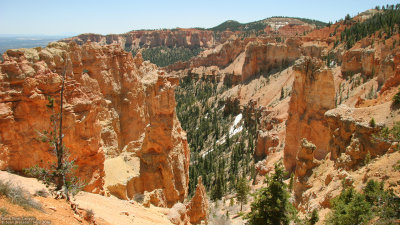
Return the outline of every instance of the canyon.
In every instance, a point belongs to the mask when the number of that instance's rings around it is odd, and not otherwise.
[[[54,113],[46,106],[53,97],[56,111],[60,108],[60,91],[64,73],[65,81],[63,116],[63,140],[78,168],[74,174],[87,184],[72,202],[52,203],[69,205],[78,209],[67,216],[74,221],[74,215],[85,223],[85,210],[93,209],[97,224],[115,224],[112,218],[118,218],[119,224],[130,224],[134,221],[139,224],[245,224],[247,219],[241,216],[252,210],[257,197],[250,197],[241,210],[237,193],[239,179],[246,179],[250,191],[255,195],[268,186],[264,178],[275,173],[275,165],[282,162],[286,171],[284,184],[289,187],[290,203],[297,209],[299,218],[305,220],[315,209],[320,218],[318,224],[325,224],[334,209],[333,200],[350,186],[362,194],[368,180],[380,181],[385,190],[390,189],[395,196],[400,197],[398,140],[382,135],[381,131],[395,127],[400,118],[400,109],[396,104],[400,82],[400,35],[395,32],[390,35],[381,29],[366,35],[351,43],[352,39],[346,39],[354,28],[386,12],[374,9],[323,27],[295,18],[270,18],[246,24],[230,21],[209,29],[176,29],[131,31],[124,34],[114,35],[85,34],[51,43],[46,48],[12,49],[6,51],[0,64],[0,171],[0,180],[16,181],[20,179],[36,188],[32,194],[44,187],[33,178],[18,177],[4,171],[12,171],[23,175],[24,169],[37,165],[48,169],[55,159],[51,146],[40,139],[40,134],[51,129],[51,117]],[[143,59],[144,50],[159,47],[203,48],[200,53],[186,61],[180,61],[161,67]],[[39,202],[47,202],[46,198],[38,197]],[[257,25],[263,29],[248,28]]]

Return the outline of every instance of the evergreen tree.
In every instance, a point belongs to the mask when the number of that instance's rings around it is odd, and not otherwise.
[[[244,177],[240,179],[236,187],[236,192],[237,192],[236,196],[238,201],[241,203],[241,207],[240,211],[242,211],[242,206],[247,203],[248,195],[249,191],[249,187],[247,179]]]
[[[288,224],[292,218],[293,214],[295,214],[295,210],[293,206],[289,201],[289,194],[287,190],[287,186],[284,182],[284,169],[281,162],[276,164],[275,165],[275,174],[271,176],[267,176],[267,187],[259,189],[255,196],[255,200],[251,205],[251,212],[247,216],[249,224],[255,225],[276,224]]]
[[[314,209],[311,214],[311,216],[309,220],[309,224],[311,225],[315,225],[319,220],[319,218],[318,211],[315,209]]]
[[[364,196],[356,192],[354,188],[350,187],[342,192],[341,195],[336,198],[332,201],[332,213],[329,218],[327,222],[330,224],[339,225],[344,225],[363,224],[367,223],[372,217],[371,210],[371,205],[366,201]]]
[[[280,100],[284,99],[285,97],[285,95],[283,87],[281,89],[281,93]]]

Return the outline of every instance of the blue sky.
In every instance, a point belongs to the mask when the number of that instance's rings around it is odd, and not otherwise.
[[[99,0],[0,0],[0,34],[46,34],[53,35],[77,33],[99,33],[103,34],[116,33],[123,33],[135,29],[143,29],[202,27],[209,28],[231,19],[244,23],[258,20],[273,16],[288,16],[301,17],[333,22],[342,18],[348,13],[353,16],[377,5],[395,4],[399,1],[369,0],[333,0],[328,1],[314,0],[248,0],[244,1],[230,0],[211,0],[193,1],[167,0],[161,1],[111,0],[107,1]]]

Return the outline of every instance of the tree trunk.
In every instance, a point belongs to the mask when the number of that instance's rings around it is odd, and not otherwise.
[[[62,139],[63,139],[62,133],[62,129],[63,109],[63,102],[64,84],[66,69],[65,67],[63,74],[62,75],[62,82],[60,96],[60,104],[59,131],[59,135],[58,139],[59,143],[56,144],[57,167],[57,173],[56,182],[57,190],[61,190],[64,185],[65,181],[65,176],[62,171],[64,166],[63,164],[64,150]]]

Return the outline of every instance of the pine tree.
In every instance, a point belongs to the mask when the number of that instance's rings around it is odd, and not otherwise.
[[[309,220],[309,224],[311,225],[315,225],[319,220],[319,218],[318,211],[315,209],[314,209],[311,214],[311,216]]]
[[[25,169],[24,172],[29,175],[37,178],[43,181],[47,184],[54,183],[58,192],[64,189],[65,196],[69,201],[70,194],[75,194],[85,186],[77,177],[73,175],[73,170],[76,169],[75,161],[70,159],[70,154],[63,142],[63,107],[64,89],[66,69],[65,67],[62,76],[61,75],[62,80],[60,94],[60,109],[59,113],[56,113],[55,108],[54,99],[48,96],[48,103],[46,107],[51,110],[52,114],[50,120],[51,130],[39,134],[42,141],[50,144],[53,149],[53,152],[56,157],[56,162],[50,164],[48,168],[44,168],[37,166]]]
[[[236,196],[239,203],[240,201],[241,205],[240,211],[242,211],[242,206],[247,203],[248,195],[249,191],[249,187],[247,179],[245,179],[244,177],[240,179],[236,187],[236,192],[237,192]]]
[[[289,194],[287,190],[287,186],[284,182],[284,170],[281,162],[276,164],[275,165],[275,174],[267,178],[267,187],[259,189],[255,196],[255,200],[251,205],[251,211],[246,217],[248,220],[249,224],[255,225],[274,224],[289,224],[292,217],[295,212],[293,205],[289,201]]]

